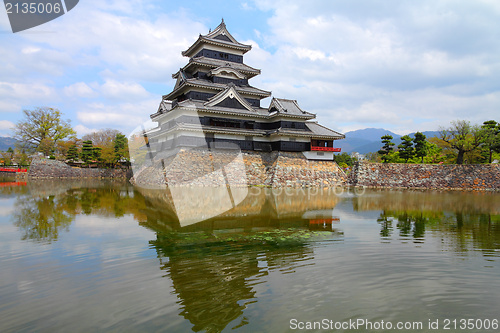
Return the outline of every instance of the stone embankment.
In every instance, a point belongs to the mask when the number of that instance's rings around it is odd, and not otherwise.
[[[359,186],[375,187],[398,188],[431,189],[483,190],[500,190],[500,165],[496,164],[462,165],[441,165],[419,164],[368,163],[362,162],[355,165],[349,179],[350,185]]]
[[[135,174],[133,180],[134,184],[145,187],[163,186],[167,185],[194,186],[246,185],[280,187],[329,187],[346,183],[347,177],[334,161],[319,161],[307,160],[302,153],[280,152],[228,151],[219,150],[213,151],[205,149],[183,149],[174,156],[163,158],[156,157],[152,165],[138,170],[134,170]]]
[[[302,153],[284,152],[267,152],[190,149],[183,149],[174,156],[158,158],[149,166],[136,170],[132,182],[137,185],[148,188],[160,188],[166,186],[236,186],[303,187],[331,187],[339,185],[345,185],[381,188],[442,189],[500,191],[500,164],[466,165],[395,164],[387,164],[360,162],[354,166],[348,178],[335,162],[307,160]],[[125,179],[131,176],[131,170],[114,169],[80,168],[71,167],[62,162],[40,158],[34,158],[27,176],[31,179],[90,178],[99,179]]]
[[[35,157],[32,161],[28,173],[28,179],[65,179],[90,178],[99,179],[103,178],[108,179],[123,179],[130,178],[130,171],[126,169],[113,169],[91,168],[81,168],[68,166],[66,163],[60,161],[47,159],[40,157]]]

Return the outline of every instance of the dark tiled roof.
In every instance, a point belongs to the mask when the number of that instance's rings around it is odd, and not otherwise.
[[[218,46],[226,47],[230,49],[236,49],[242,51],[245,53],[251,49],[251,45],[247,45],[239,43],[235,43],[222,40],[213,38],[209,38],[200,35],[196,41],[185,51],[183,51],[181,55],[190,57],[194,55],[193,53],[196,48],[201,44],[210,44]]]
[[[334,131],[324,126],[319,124],[316,122],[306,122],[306,127],[315,135],[319,136],[323,136],[334,137],[338,139],[342,139],[346,136],[340,133],[335,131]]]
[[[261,118],[265,118],[271,120],[275,117],[286,117],[298,119],[310,119],[315,117],[313,116],[305,115],[281,114],[277,113],[271,114],[269,113],[267,108],[257,107],[252,107],[253,111],[245,109],[237,109],[225,107],[215,106],[211,106],[209,107],[205,106],[206,101],[192,100],[186,100],[175,104],[173,108],[177,106],[199,109],[197,110],[213,113],[217,113],[231,115],[238,115],[256,117]],[[156,113],[151,115],[152,119],[160,114],[160,113]]]
[[[286,128],[280,128],[272,134],[281,135],[299,136],[313,138],[332,139],[334,140],[339,139],[343,139],[344,135],[329,129],[316,123],[310,123],[306,122],[306,126],[309,130],[302,130]],[[317,125],[322,128],[319,128],[313,125]]]
[[[208,107],[204,105],[205,101],[191,100],[186,100],[178,103],[178,105],[182,107],[187,107],[194,108],[200,111],[204,111],[206,112],[227,114],[252,116],[262,118],[268,118],[268,113],[267,109],[254,107],[253,111],[246,109],[237,109],[225,107],[216,106],[212,106]]]
[[[229,33],[223,20],[222,20],[221,24],[212,31],[205,35],[200,34],[198,38],[187,50],[182,52],[182,55],[187,56],[191,56],[193,51],[197,48],[198,45],[205,43],[226,47],[240,50],[244,53],[251,49],[251,45],[247,45],[240,43]]]
[[[169,99],[173,99],[177,94],[180,90],[187,86],[202,87],[218,91],[227,89],[227,84],[216,83],[206,80],[195,78],[191,78],[183,81],[181,85],[169,94],[164,96],[164,98]],[[235,86],[235,89],[240,93],[244,94],[248,94],[258,96],[263,98],[271,96],[271,92],[263,90],[250,86]]]
[[[250,45],[247,45],[240,43],[231,35],[227,29],[227,28],[223,19],[222,19],[220,24],[212,31],[211,31],[206,35],[202,36],[208,39],[214,39],[226,41],[240,46],[244,46],[248,47]]]
[[[240,93],[245,93],[267,97],[271,95],[271,91],[266,91],[261,89],[250,86],[239,86],[235,85],[235,89]],[[226,89],[227,85],[227,84],[216,83],[206,80],[199,79],[195,78],[191,78],[193,79],[188,79],[187,82],[198,85],[202,85],[208,87],[215,87],[218,89]]]
[[[241,72],[246,74],[250,77],[261,74],[261,70],[253,68],[247,65],[242,63],[230,62],[226,60],[214,59],[202,56],[201,57],[191,58],[188,63],[184,68],[185,71],[190,65],[197,64],[206,66],[211,68],[224,67],[230,67]]]
[[[315,118],[315,115],[311,113],[305,111],[300,108],[296,100],[283,99],[277,98],[273,98],[270,104],[269,110],[274,108],[281,114],[285,114],[299,116],[307,116],[311,118]]]

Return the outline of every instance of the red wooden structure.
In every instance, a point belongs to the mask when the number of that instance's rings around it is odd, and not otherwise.
[[[336,152],[340,152],[341,150],[341,148],[327,147],[315,146],[311,146],[311,151],[321,151]]]
[[[0,187],[4,187],[21,186],[26,186],[27,184],[27,182],[5,182],[1,183],[0,181]]]
[[[27,169],[16,168],[12,167],[0,167],[0,172],[4,172],[19,173],[17,172],[23,173],[27,172]]]

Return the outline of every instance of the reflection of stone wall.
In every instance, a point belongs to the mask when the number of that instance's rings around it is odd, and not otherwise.
[[[68,166],[65,162],[58,161],[38,157],[33,159],[27,176],[31,179],[36,178],[112,178],[119,178],[124,179],[128,177],[129,170],[123,169],[112,169],[90,168],[80,168]]]
[[[126,186],[130,186],[126,180],[124,179],[120,181],[112,180],[90,179],[75,179],[32,179],[27,183],[27,187],[31,196],[36,197],[42,197],[64,195],[69,191],[83,189],[126,188]]]
[[[442,213],[443,211],[450,212],[457,212],[475,214],[485,214],[500,215],[500,193],[490,192],[467,192],[463,191],[449,192],[445,194],[441,191],[418,191],[378,189],[366,190],[364,194],[353,199],[353,209],[359,211],[373,211],[382,210],[386,211],[415,212],[435,212]]]
[[[218,188],[212,187],[194,187],[181,187],[172,192],[172,187],[161,190],[138,188],[139,192],[148,200],[148,214],[153,220],[160,216],[168,216],[174,226],[178,224],[174,220],[179,221],[179,227],[185,227],[205,220],[214,228],[229,228],[229,226],[269,226],[271,220],[291,218],[301,222],[305,212],[313,212],[313,215],[327,218],[331,217],[331,211],[340,200],[338,191],[343,188],[317,188],[313,187],[305,188],[272,188],[254,187],[244,188],[245,193],[248,189],[247,197],[234,207],[221,208]],[[196,192],[202,193],[203,197],[192,193]],[[324,214],[321,210],[326,210],[326,217]],[[217,219],[209,219],[217,215]],[[193,200],[193,196],[199,199]]]
[[[375,187],[406,188],[449,189],[488,190],[500,190],[500,165],[496,164],[466,165],[440,165],[418,164],[398,164],[390,163],[386,164],[376,163],[360,163],[353,171],[352,185]]]
[[[238,150],[234,151],[211,151],[199,149],[182,150],[173,157],[164,158],[163,162],[156,160],[153,167],[143,168],[141,172],[136,174],[133,181],[137,185],[146,187],[165,184],[165,176],[169,185],[182,185],[187,183],[194,186],[209,186],[230,184],[235,185],[264,185],[276,187],[302,187],[319,186],[328,187],[345,183],[347,177],[334,161],[319,161],[307,160],[302,153],[280,152],[264,152],[242,151],[240,155]],[[219,173],[220,169],[224,167],[224,174]],[[163,168],[165,168],[163,177]]]

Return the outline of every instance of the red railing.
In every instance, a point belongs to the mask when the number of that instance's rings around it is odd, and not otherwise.
[[[321,151],[336,152],[340,152],[341,150],[341,148],[327,147],[315,146],[311,146],[311,151]]]
[[[4,183],[0,183],[0,187],[4,187],[21,186],[26,186],[27,184],[27,182],[2,182]]]
[[[329,224],[338,223],[340,222],[340,218],[336,217],[328,219],[313,219],[309,220],[309,224]]]
[[[0,172],[14,172],[12,173],[21,172],[27,172],[27,169],[16,168],[12,168],[0,167]]]

